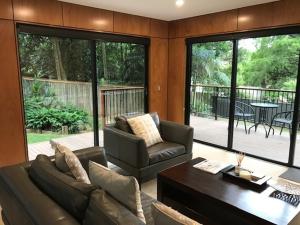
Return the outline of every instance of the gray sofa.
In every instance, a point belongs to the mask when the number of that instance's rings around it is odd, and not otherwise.
[[[86,225],[95,225],[94,221],[98,218],[93,207],[91,207],[91,200],[94,197],[88,197],[87,201],[90,201],[90,203],[82,210],[84,218],[80,219],[70,213],[70,210],[57,202],[40,188],[38,186],[30,177],[30,168],[33,162],[6,167],[0,169],[0,204],[2,208],[2,217],[5,225],[77,225],[81,224]],[[89,159],[106,166],[107,164],[104,152],[98,147],[76,151],[76,154],[84,167],[87,171]],[[143,208],[147,224],[153,224],[151,216],[151,204],[155,200],[143,193],[141,195]],[[125,221],[130,221],[128,224],[142,225],[145,223],[142,222],[125,207],[123,213]],[[68,190],[64,190],[63,192],[54,192],[54,194],[66,199],[69,204],[76,204],[76,195],[72,202],[67,199],[68,194],[63,194],[68,192]],[[55,179],[65,176],[65,174],[57,174],[57,171]],[[51,178],[45,177],[51,180],[51,184],[57,182]],[[96,191],[92,191],[91,196],[96,195]],[[74,189],[78,189],[78,184],[76,184]]]
[[[157,113],[152,113],[151,115],[159,131],[164,142],[151,146],[147,148],[144,140],[134,135],[130,129],[129,125],[124,124],[121,125],[117,122],[122,119],[116,119],[116,125],[104,128],[104,147],[108,161],[109,161],[126,171],[131,175],[136,177],[140,184],[141,183],[156,176],[158,172],[183,162],[190,160],[192,157],[193,135],[194,131],[192,127],[164,120],[160,121]],[[123,124],[126,119],[127,118],[123,118]]]

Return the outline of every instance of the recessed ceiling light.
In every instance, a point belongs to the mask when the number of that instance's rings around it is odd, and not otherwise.
[[[182,7],[184,4],[184,0],[176,0],[176,6],[178,7]]]

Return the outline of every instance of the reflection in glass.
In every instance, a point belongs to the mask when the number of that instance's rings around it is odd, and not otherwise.
[[[238,48],[239,53],[238,58],[238,72],[237,79],[235,119],[236,125],[234,132],[233,147],[234,149],[262,157],[282,162],[287,162],[290,145],[290,130],[293,117],[294,104],[296,92],[296,86],[300,45],[300,35],[281,35],[258,38],[252,38],[240,40]],[[245,107],[239,108],[240,104]]]
[[[233,45],[231,41],[224,41],[222,42],[196,43],[192,45],[192,59],[190,100],[190,125],[194,127],[194,138],[198,140],[207,142],[227,147],[228,131],[229,105],[230,105],[230,88],[232,64],[232,51]]]
[[[65,145],[73,150],[94,146],[93,133],[93,111],[92,96],[91,73],[91,54],[89,41],[66,38],[48,37],[23,33],[19,33],[18,37],[19,43],[20,62],[22,81],[26,129],[29,160],[34,159],[37,154],[42,154],[53,155],[54,151],[50,147],[49,140],[53,139],[58,142]]]

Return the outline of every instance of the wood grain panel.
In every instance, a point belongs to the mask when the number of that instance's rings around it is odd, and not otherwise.
[[[169,38],[176,38],[177,23],[178,25],[177,21],[170,21],[168,25],[169,34]]]
[[[161,119],[167,119],[167,97],[168,91],[167,93],[168,65],[168,39],[156,38],[151,38],[150,53],[150,65],[149,88],[149,108],[150,112],[158,112]]]
[[[12,4],[11,0],[1,0],[0,3],[0,18],[7,19],[13,19],[13,15]]]
[[[168,77],[168,120],[175,121],[175,122],[184,123],[184,115],[185,93],[185,79],[186,69],[185,71],[186,65],[186,53],[185,38],[177,38],[175,39],[169,39],[169,66]]]
[[[131,34],[143,36],[149,36],[150,34],[150,19],[145,17],[136,16],[122,13],[114,12],[114,32],[119,33],[127,34]]]
[[[5,20],[0,20],[0,66],[1,70],[0,75],[0,106],[0,148],[0,166],[9,165],[25,161],[25,151],[23,119],[21,105],[20,89],[18,71],[16,51],[14,27],[13,21]]]
[[[37,23],[52,25],[63,25],[62,16],[62,6],[61,2],[53,0],[13,0],[14,14],[14,19],[19,21],[23,21]]]
[[[269,4],[264,4],[258,5],[242,8],[239,9],[238,18],[238,31],[247,30],[262,28],[271,27],[275,24],[273,23],[274,13],[274,4],[272,3],[267,3]]]
[[[163,21],[159,20],[151,19],[150,26],[151,37],[157,37],[164,38],[168,38],[168,23],[167,21]]]
[[[66,3],[62,3],[63,5],[63,20],[64,26],[72,27],[76,28],[89,29],[100,31],[108,31],[112,32],[113,30],[113,13],[114,12],[105,10],[88,7],[72,4]]]
[[[280,0],[282,1],[274,2],[274,25],[277,26],[287,25],[296,24],[300,24],[300,1],[298,0]]]
[[[181,20],[179,20],[170,24],[170,37],[185,37],[198,36],[214,34],[220,33],[224,33],[233,32],[237,30],[237,16],[238,10],[231,10],[228,11],[217,13],[200,16]]]

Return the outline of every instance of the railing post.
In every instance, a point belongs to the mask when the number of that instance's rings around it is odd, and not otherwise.
[[[215,120],[219,119],[218,118],[218,99],[219,87],[215,87]]]
[[[102,123],[102,127],[103,129],[106,125],[106,111],[105,104],[106,106],[105,101],[105,92],[104,90],[100,90],[100,97],[101,101],[100,99],[101,103],[100,101],[101,104],[100,113]]]

